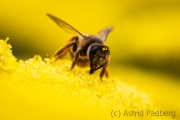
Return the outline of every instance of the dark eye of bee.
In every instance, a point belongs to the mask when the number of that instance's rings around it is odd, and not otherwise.
[[[110,53],[110,52],[107,46],[97,45],[93,45],[95,46],[92,46],[90,50],[89,55],[91,70],[91,74],[96,70],[104,66],[107,62],[107,57],[109,57]]]

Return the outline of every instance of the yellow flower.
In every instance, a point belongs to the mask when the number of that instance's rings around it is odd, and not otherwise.
[[[0,81],[0,119],[3,120],[33,120],[45,120],[84,119],[109,119],[116,118],[120,117],[121,120],[132,119],[144,119],[142,120],[151,119],[159,119],[159,117],[147,116],[145,115],[147,110],[155,110],[157,109],[153,104],[147,93],[142,93],[138,91],[135,86],[131,86],[124,83],[120,80],[111,78],[109,79],[105,79],[103,83],[99,78],[97,74],[89,75],[86,69],[81,69],[77,67],[73,70],[71,72],[67,72],[72,62],[65,60],[59,60],[52,64],[49,63],[50,59],[48,58],[43,59],[37,55],[33,58],[24,61],[20,61],[16,62],[16,58],[12,55],[11,46],[6,43],[8,39],[4,40],[6,41],[0,40],[0,66],[2,70],[0,76],[1,80]],[[136,115],[130,114],[127,117],[126,112],[130,112],[133,111],[138,113]],[[144,114],[142,117],[139,113],[143,110]],[[7,71],[11,70],[11,72]],[[163,116],[160,118],[164,118]],[[167,119],[170,117],[166,117]]]
[[[15,63],[16,59],[12,54],[12,52],[11,47],[12,49],[11,45],[7,44],[7,42],[9,39],[10,38],[6,38],[5,42],[4,40],[0,40],[0,72],[3,68],[3,70],[11,70],[15,68]]]

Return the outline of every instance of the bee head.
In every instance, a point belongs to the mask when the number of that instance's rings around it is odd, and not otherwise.
[[[100,68],[109,63],[110,52],[108,47],[107,46],[99,45],[94,45],[90,47],[89,53],[90,67],[91,67],[90,74],[91,74],[95,73],[93,72]]]

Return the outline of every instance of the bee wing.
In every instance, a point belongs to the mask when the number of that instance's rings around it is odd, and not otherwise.
[[[84,35],[80,33],[80,32],[70,25],[64,21],[57,17],[51,14],[47,14],[47,16],[51,18],[55,23],[65,31],[69,33],[75,33],[79,35],[83,38],[84,38]]]
[[[104,41],[106,41],[106,39],[108,35],[113,29],[113,27],[110,27],[106,28],[102,30],[98,33],[98,37],[100,38]]]

